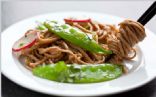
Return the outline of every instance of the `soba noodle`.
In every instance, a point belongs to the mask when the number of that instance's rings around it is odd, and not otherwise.
[[[76,63],[81,65],[82,64],[94,64],[107,63],[122,64],[123,60],[129,60],[133,59],[136,55],[136,52],[133,46],[144,39],[146,35],[144,27],[139,23],[131,20],[125,20],[119,24],[119,28],[118,28],[114,25],[103,24],[93,21],[92,21],[88,23],[71,23],[65,22],[68,24],[81,30],[85,33],[89,35],[92,35],[94,40],[100,45],[104,48],[113,51],[113,55],[107,55],[94,53],[87,51],[82,48],[79,47],[64,40],[58,36],[54,34],[49,32],[48,30],[42,31],[34,29],[28,31],[30,32],[32,31],[40,33],[39,37],[35,44],[30,48],[22,50],[22,52],[21,56],[24,56],[26,65],[30,68],[33,68],[39,65],[44,64],[48,64],[55,63],[59,61],[63,61],[66,63],[71,64]],[[131,52],[135,53],[131,56],[129,56],[130,51]]]

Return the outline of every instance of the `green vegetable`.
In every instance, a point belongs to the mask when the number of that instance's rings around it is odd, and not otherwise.
[[[112,51],[108,50],[106,50],[103,48],[92,39],[89,38],[87,34],[78,29],[71,26],[67,24],[59,24],[55,22],[49,21],[51,22],[44,22],[44,26],[48,28],[47,29],[51,32],[56,34],[62,38],[82,48],[91,52],[103,54],[112,54]]]
[[[65,63],[63,62],[59,62],[54,65],[51,65],[41,66],[34,69],[33,70],[33,74],[37,76],[51,80],[63,82],[67,79],[65,79],[66,77],[67,71],[67,67]]]
[[[61,82],[68,83],[90,83],[106,81],[114,79],[122,75],[122,67],[121,65],[109,64],[90,65],[76,65],[78,64],[68,65],[66,64],[62,61],[60,61],[59,63],[42,66],[37,67],[33,69],[33,74],[39,77],[44,78],[50,80]]]
[[[38,26],[36,28],[39,30],[46,30],[47,29],[42,23],[38,22]]]
[[[20,42],[19,47],[21,47],[25,44],[23,43],[21,43]]]

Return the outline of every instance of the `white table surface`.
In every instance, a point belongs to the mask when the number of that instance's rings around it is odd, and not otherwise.
[[[61,11],[84,11],[97,12],[106,13],[122,17],[129,18],[136,20],[140,17],[145,10],[151,5],[153,1],[100,1],[102,0],[96,1],[92,1],[94,0],[88,1],[90,0],[85,1],[81,0],[82,1],[71,1],[73,0],[65,1],[59,1],[55,0],[57,1],[19,1],[9,2],[3,1],[2,4],[2,30],[3,30],[12,24],[23,19],[33,16],[41,14],[56,12]],[[154,32],[156,32],[156,16],[145,26]]]

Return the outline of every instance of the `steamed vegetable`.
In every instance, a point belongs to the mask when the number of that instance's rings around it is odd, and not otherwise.
[[[44,26],[47,27],[50,32],[54,33],[64,39],[82,48],[91,52],[103,54],[111,54],[113,53],[109,50],[106,50],[103,48],[92,39],[86,34],[80,30],[73,27],[67,24],[59,24],[55,22],[52,22],[48,21],[50,22],[46,22],[45,21]]]
[[[39,30],[46,30],[47,28],[41,23],[40,22],[36,28]]]
[[[111,80],[116,78],[122,75],[122,67],[121,65],[109,64],[90,65],[75,65],[77,64],[69,65],[66,64],[62,61],[60,61],[59,63],[42,66],[37,67],[33,69],[33,74],[39,77],[44,78],[50,80],[61,82],[70,83],[88,83],[99,82]]]

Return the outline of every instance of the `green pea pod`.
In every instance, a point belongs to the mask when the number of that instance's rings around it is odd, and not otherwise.
[[[112,54],[112,51],[108,50],[106,50],[103,48],[92,39],[89,38],[89,36],[80,30],[67,24],[59,24],[55,22],[44,22],[44,26],[48,28],[47,29],[51,32],[54,33],[64,39],[82,48],[91,52],[103,54]]]
[[[46,30],[47,29],[42,23],[38,22],[37,21],[38,25],[36,28],[36,29],[41,30]]]
[[[120,65],[110,64],[106,64],[88,65],[79,65],[75,64],[69,65],[68,63],[68,65],[63,62],[57,62],[59,63],[49,65],[41,66],[37,67],[33,69],[33,74],[39,77],[44,78],[50,80],[61,82],[68,83],[90,83],[106,81],[114,79],[122,75],[122,66]]]

